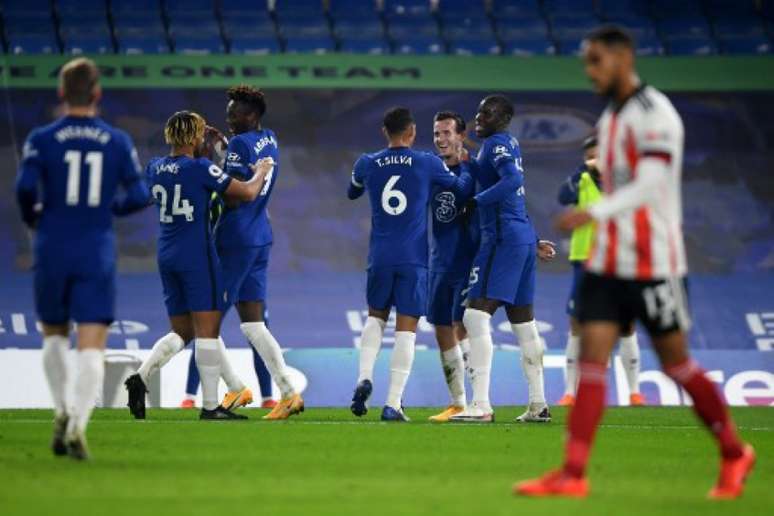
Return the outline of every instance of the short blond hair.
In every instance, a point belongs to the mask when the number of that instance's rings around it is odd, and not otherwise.
[[[196,112],[188,111],[178,111],[171,116],[167,121],[165,126],[164,133],[166,143],[177,147],[190,146],[194,146],[203,139],[206,124],[204,118]]]
[[[81,57],[72,60],[66,63],[61,69],[59,73],[59,86],[62,93],[62,98],[68,105],[78,107],[89,106],[94,102],[95,96],[95,90],[99,84],[99,71],[94,61],[87,58]]]

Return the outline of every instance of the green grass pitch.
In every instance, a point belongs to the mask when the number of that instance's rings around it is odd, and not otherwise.
[[[756,447],[759,461],[741,501],[717,503],[704,499],[716,476],[717,460],[715,445],[687,408],[608,408],[589,470],[593,494],[586,500],[537,500],[512,497],[512,482],[537,475],[560,463],[566,411],[555,408],[553,424],[514,424],[517,407],[502,407],[498,409],[496,425],[436,425],[425,422],[432,409],[406,409],[413,420],[411,424],[378,423],[379,410],[373,409],[363,421],[357,420],[345,409],[311,409],[287,422],[262,422],[260,409],[243,410],[251,419],[245,422],[198,422],[198,411],[150,410],[146,421],[133,421],[125,410],[97,410],[88,431],[93,461],[84,464],[53,456],[48,448],[52,414],[50,410],[0,410],[0,512],[4,515],[219,515],[420,515],[649,515],[774,515],[774,408],[740,408],[732,410],[742,435]]]

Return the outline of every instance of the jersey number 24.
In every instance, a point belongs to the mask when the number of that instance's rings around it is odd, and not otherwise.
[[[159,210],[160,222],[165,224],[172,223],[174,215],[184,215],[188,222],[194,221],[194,208],[187,199],[181,199],[181,184],[174,184],[174,194],[171,209],[167,206],[168,196],[167,190],[161,184],[155,184],[152,189],[153,196],[157,199],[159,206]],[[171,215],[167,213],[171,211]]]

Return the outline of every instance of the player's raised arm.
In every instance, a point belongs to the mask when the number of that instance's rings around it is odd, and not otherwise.
[[[494,185],[476,195],[474,198],[477,204],[486,206],[501,201],[509,195],[523,186],[523,176],[520,163],[521,157],[512,153],[511,149],[504,145],[494,145],[493,148],[484,150],[490,154],[486,157],[492,164],[501,178]]]
[[[112,213],[117,216],[129,215],[143,209],[152,203],[152,198],[147,183],[141,175],[142,168],[140,164],[137,152],[129,137],[125,134],[125,141],[121,143],[122,149],[126,154],[120,173],[120,181],[124,191],[122,196],[116,196],[111,207]]]
[[[274,166],[274,160],[270,157],[258,160],[255,164],[249,166],[254,175],[247,181],[241,181],[234,179],[229,184],[224,193],[225,200],[233,200],[247,202],[251,202],[257,198],[263,187],[267,176]]]
[[[41,176],[42,164],[40,161],[38,151],[34,143],[34,132],[24,144],[22,160],[18,174],[16,184],[16,195],[22,218],[25,224],[31,228],[35,227],[39,214],[34,207],[38,201],[38,183]]]

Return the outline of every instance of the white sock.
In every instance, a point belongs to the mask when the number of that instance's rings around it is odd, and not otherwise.
[[[59,418],[66,414],[67,408],[66,400],[67,382],[67,354],[69,350],[70,341],[68,337],[54,335],[43,338],[42,358],[45,374],[54,404],[55,413],[55,417]]]
[[[544,348],[538,332],[536,322],[534,320],[524,323],[512,324],[512,331],[516,335],[518,343],[521,349],[521,358],[522,368],[528,383],[529,399],[529,404],[545,404],[544,382],[543,371],[543,360]]]
[[[295,390],[290,381],[290,380],[280,346],[267,327],[264,322],[248,322],[240,325],[241,330],[251,343],[263,360],[273,379],[277,384],[281,391],[282,399],[295,394]]]
[[[465,407],[466,401],[464,379],[464,367],[462,351],[458,345],[450,349],[441,352],[441,360],[447,385],[449,391],[451,402],[454,406]]]
[[[77,376],[75,382],[74,396],[72,412],[67,430],[68,436],[77,433],[85,433],[87,426],[98,396],[103,386],[104,370],[104,351],[100,349],[90,349],[78,350],[77,361]]]
[[[636,394],[640,393],[639,384],[640,362],[640,352],[637,335],[636,332],[630,336],[620,338],[620,355],[631,394]]]
[[[171,332],[156,341],[153,346],[150,354],[147,359],[143,362],[137,372],[140,376],[145,384],[147,385],[150,376],[159,370],[175,355],[183,349],[185,343],[179,335],[173,332]]]
[[[231,364],[222,338],[219,336],[218,343],[219,351],[221,355],[221,376],[226,384],[229,391],[234,392],[239,392],[246,388],[244,383],[241,379],[235,372]]]
[[[565,354],[566,354],[565,381],[565,394],[576,395],[578,376],[578,368],[580,337],[569,333],[568,336]]]
[[[386,405],[387,405],[397,410],[401,410],[401,401],[406,384],[411,371],[414,358],[416,333],[408,331],[395,331],[395,342],[390,361],[390,381]]]
[[[492,412],[489,396],[490,376],[493,353],[493,343],[489,323],[492,316],[484,311],[469,308],[464,311],[463,321],[470,343],[470,351],[468,361],[468,370],[471,377],[472,391],[472,403],[486,412]]]
[[[460,347],[463,359],[463,363],[465,364],[465,371],[467,375],[467,370],[468,369],[467,364],[469,358],[470,348],[470,341],[468,337],[467,337],[459,341],[459,347]]]
[[[361,334],[361,341],[359,359],[359,370],[358,383],[366,379],[373,381],[373,369],[382,343],[383,333],[387,322],[376,317],[368,316]]]
[[[221,356],[218,344],[218,339],[214,338],[195,338],[195,361],[200,375],[203,401],[202,405],[204,409],[211,410],[215,409],[219,405],[218,398],[218,386],[220,378],[221,364]]]

